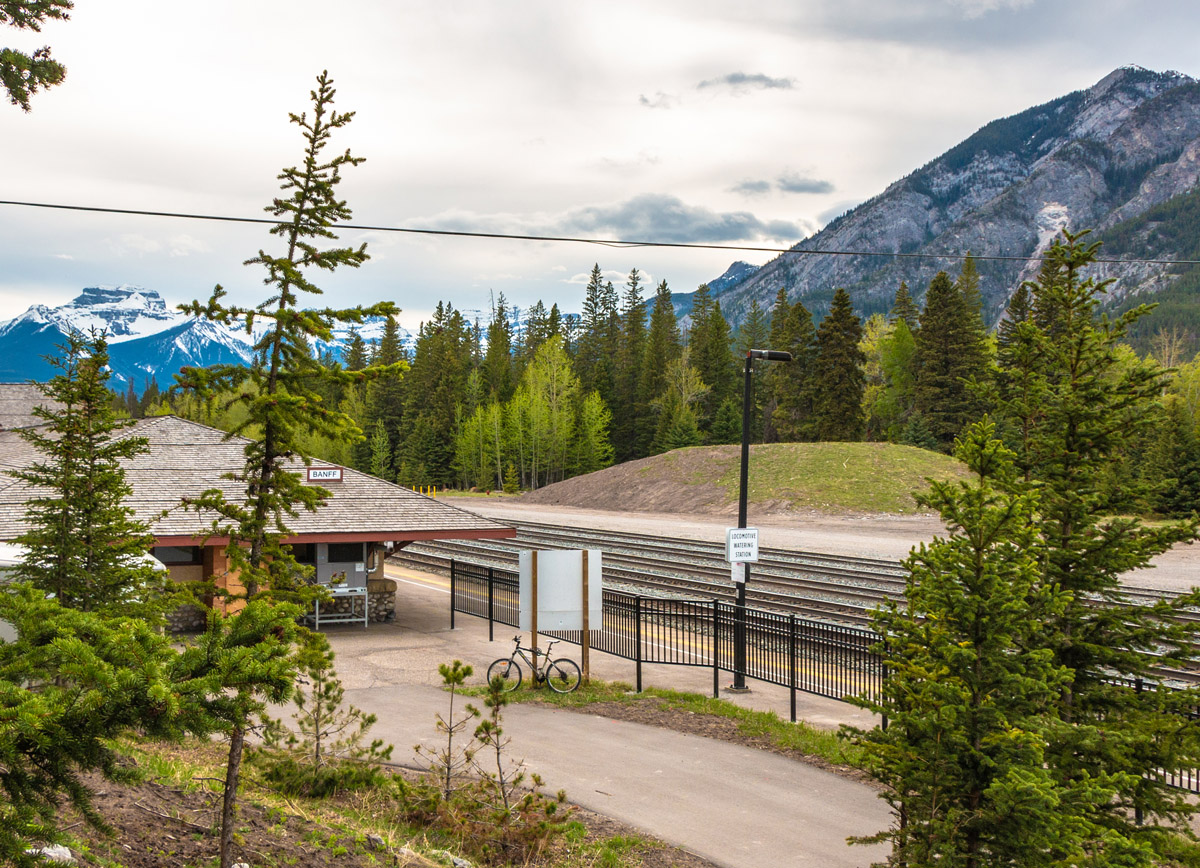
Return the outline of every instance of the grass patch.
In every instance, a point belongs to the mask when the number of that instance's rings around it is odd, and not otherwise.
[[[834,732],[818,729],[802,721],[794,724],[779,717],[775,712],[747,709],[723,699],[716,699],[701,694],[651,687],[638,694],[629,683],[594,680],[570,694],[557,694],[547,689],[535,689],[525,685],[508,695],[512,702],[541,702],[563,708],[580,708],[596,703],[609,702],[627,704],[652,702],[667,710],[736,720],[739,731],[749,737],[764,739],[777,748],[820,758],[834,765],[862,768],[862,751]],[[463,688],[462,693],[481,695],[486,691],[481,685]]]
[[[943,479],[961,478],[965,473],[964,465],[949,456],[915,447],[884,443],[831,443],[794,443],[757,445],[751,448],[748,497],[751,502],[783,500],[796,506],[830,512],[859,512],[910,514],[918,512],[911,492],[927,488],[926,478]],[[725,468],[716,479],[733,502],[738,497],[739,467],[736,463]]]

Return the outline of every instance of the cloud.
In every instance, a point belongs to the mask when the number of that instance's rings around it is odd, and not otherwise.
[[[774,78],[761,73],[748,74],[739,71],[715,78],[702,81],[695,86],[699,90],[717,87],[726,87],[736,94],[741,94],[753,89],[792,89],[794,85],[794,80],[790,78]]]
[[[53,254],[53,258],[70,261],[76,259],[73,255],[62,253],[57,254]]]
[[[624,285],[627,275],[616,270],[608,269],[602,269],[601,273],[602,279],[606,282],[610,282],[616,287]],[[571,285],[578,285],[585,286],[589,283],[591,276],[591,270],[575,274],[561,282]]]
[[[702,206],[688,205],[676,197],[664,194],[642,194],[619,204],[592,206],[576,209],[564,215],[560,224],[565,231],[590,235],[610,235],[616,238],[673,243],[716,243],[762,239],[792,239],[800,237],[798,225],[784,220],[763,221],[748,212],[717,212]]]
[[[760,196],[769,192],[771,188],[771,181],[761,180],[745,180],[730,188],[729,191],[735,193],[746,196]]]
[[[965,17],[969,19],[976,18],[998,10],[1019,10],[1033,5],[1033,0],[951,0],[952,5],[961,8]]]
[[[677,197],[665,194],[642,194],[618,203],[580,207],[558,214],[538,214],[524,215],[507,213],[483,214],[457,209],[432,217],[413,221],[410,225],[420,228],[470,232],[492,232],[500,234],[574,237],[671,243],[721,243],[769,239],[795,242],[805,234],[799,224],[784,220],[765,221],[746,211],[718,212],[703,206],[688,205]]]
[[[660,91],[655,94],[653,98],[649,98],[644,94],[639,95],[639,104],[644,107],[652,109],[671,109],[678,105],[680,101],[678,96],[664,93]]]
[[[786,193],[820,194],[832,192],[835,187],[830,181],[802,176],[795,173],[785,173],[777,179],[776,184],[779,190]]]

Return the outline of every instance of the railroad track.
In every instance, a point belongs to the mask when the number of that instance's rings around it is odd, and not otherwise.
[[[736,596],[722,542],[674,539],[619,531],[575,528],[530,522],[512,522],[518,531],[517,538],[500,541],[444,541],[415,543],[391,556],[393,561],[416,568],[448,573],[451,560],[516,571],[521,550],[598,548],[604,552],[604,576],[606,584],[640,593],[730,601]],[[872,611],[887,602],[902,602],[906,573],[898,561],[760,547],[760,560],[753,565],[746,599],[749,605],[811,619],[869,627]],[[1171,597],[1165,592],[1129,588],[1126,595],[1136,605],[1150,605]],[[1200,622],[1200,613],[1188,613],[1184,617]]]

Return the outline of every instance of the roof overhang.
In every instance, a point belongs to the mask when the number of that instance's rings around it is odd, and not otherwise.
[[[285,537],[282,542],[289,544],[316,542],[386,542],[405,543],[429,540],[462,539],[503,539],[514,538],[517,534],[517,529],[508,527],[501,527],[493,529],[469,529],[383,532],[341,532],[296,534]],[[228,544],[229,537],[185,535],[156,536],[156,544],[161,546],[220,545]]]

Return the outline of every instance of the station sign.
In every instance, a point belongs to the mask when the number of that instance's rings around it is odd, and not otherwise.
[[[726,560],[732,563],[758,562],[758,528],[728,528],[726,532]]]
[[[337,466],[322,466],[320,467],[307,467],[307,482],[343,482],[344,468]]]

